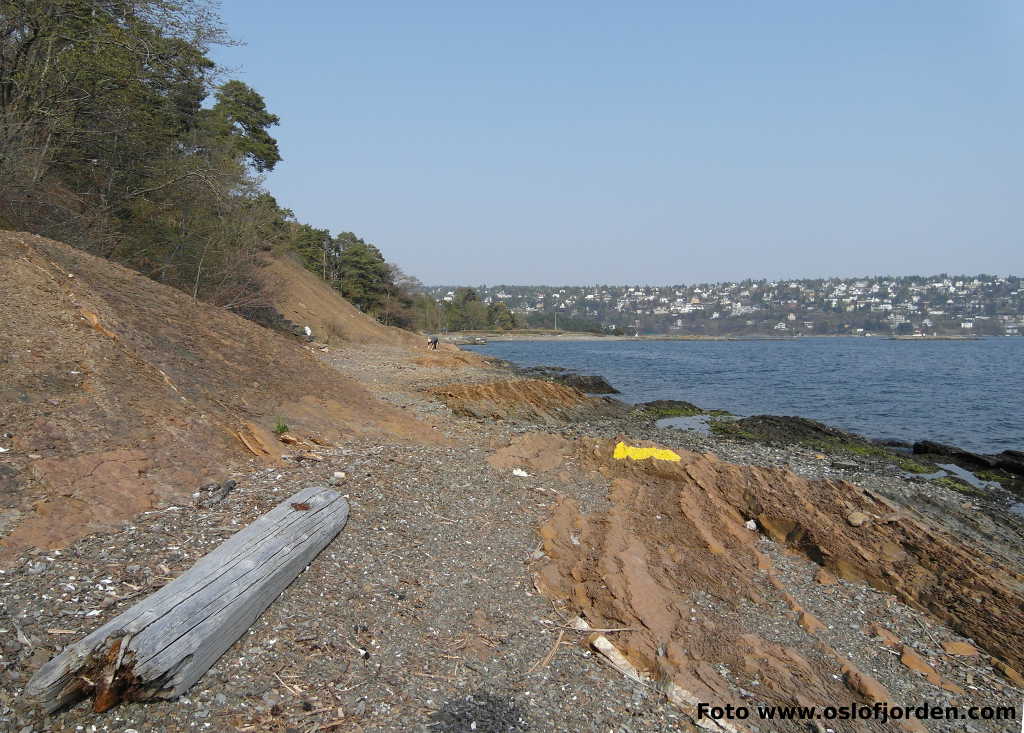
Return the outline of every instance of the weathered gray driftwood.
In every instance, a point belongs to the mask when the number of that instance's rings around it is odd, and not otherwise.
[[[51,713],[92,694],[96,712],[107,710],[122,701],[175,698],[189,689],[340,531],[348,518],[348,502],[335,491],[314,486],[297,493],[224,542],[172,582],[54,657],[36,673],[25,688],[25,696]]]

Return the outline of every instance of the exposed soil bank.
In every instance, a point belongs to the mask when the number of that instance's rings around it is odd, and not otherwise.
[[[0,442],[0,461],[0,566],[5,555],[31,546],[54,548],[94,530],[111,526],[156,505],[187,498],[195,486],[223,476],[228,469],[246,464],[254,454],[273,464],[283,451],[271,430],[279,422],[325,443],[359,435],[386,435],[393,439],[432,440],[433,428],[376,399],[366,387],[319,362],[310,346],[262,327],[119,266],[67,246],[32,235],[0,232],[0,271],[5,307],[0,310],[0,423],[11,438]]]

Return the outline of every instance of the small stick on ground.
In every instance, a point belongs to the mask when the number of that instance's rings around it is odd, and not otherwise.
[[[922,628],[938,649],[942,649],[941,645],[936,638],[931,632],[920,617],[915,617],[917,622]]]
[[[294,695],[298,697],[302,697],[302,693],[300,689],[292,686],[287,683],[281,678],[279,674],[275,672],[274,677],[290,692]]]
[[[537,669],[548,665],[554,657],[561,643],[565,633],[564,629],[560,631],[554,644],[545,657],[537,662],[527,673],[528,675]]]
[[[583,629],[570,626],[561,626],[557,628],[563,628],[570,631],[575,631],[578,633],[586,633],[597,632],[601,633],[635,631],[639,631],[640,629],[633,627],[605,628],[595,628]]]

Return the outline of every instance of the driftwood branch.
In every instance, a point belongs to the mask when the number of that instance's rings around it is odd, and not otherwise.
[[[190,570],[86,637],[64,649],[39,670],[26,686],[25,697],[51,713],[92,695],[94,711],[103,712],[123,701],[176,698],[188,690],[339,532],[348,518],[348,503],[337,492],[313,486],[293,495],[199,560]]]

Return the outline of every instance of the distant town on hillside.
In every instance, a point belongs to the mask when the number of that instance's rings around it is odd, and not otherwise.
[[[613,333],[721,336],[764,335],[786,336],[807,335],[1024,335],[1024,295],[1020,276],[924,276],[745,281],[673,286],[479,286],[471,289],[448,286],[427,286],[424,291],[443,308],[465,298],[467,292],[486,305],[504,304],[514,315],[518,326]]]

